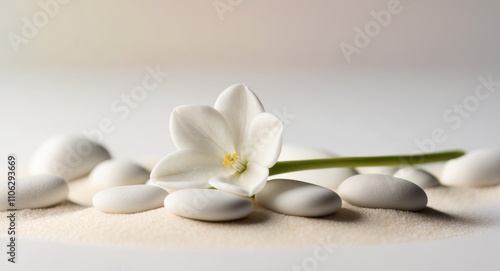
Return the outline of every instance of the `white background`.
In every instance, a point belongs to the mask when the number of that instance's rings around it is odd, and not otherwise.
[[[218,94],[228,86],[242,81],[255,91],[268,111],[293,114],[293,118],[286,119],[285,142],[323,148],[344,155],[376,155],[456,148],[469,150],[485,147],[500,147],[500,87],[461,118],[459,126],[443,118],[444,113],[474,96],[479,76],[487,78],[490,74],[495,82],[500,82],[500,32],[500,1],[401,1],[401,10],[359,54],[353,54],[348,64],[339,46],[342,42],[354,45],[355,27],[363,28],[375,20],[369,12],[387,9],[388,1],[235,1],[235,5],[220,18],[211,1],[97,1],[74,1],[60,7],[27,43],[19,46],[17,54],[9,39],[11,33],[22,35],[23,16],[30,20],[42,9],[36,1],[1,1],[0,9],[0,155],[15,152],[24,168],[39,144],[49,136],[62,133],[77,133],[98,128],[99,122],[108,117],[114,124],[114,132],[104,134],[104,143],[115,157],[140,160],[160,158],[174,149],[168,131],[169,114],[174,107],[183,104],[213,104]],[[111,105],[124,94],[130,94],[147,73],[146,68],[158,66],[170,75],[124,118],[112,110]],[[447,139],[422,147],[418,143],[427,142],[436,128],[442,129]],[[418,253],[432,253],[433,244],[429,244]]]

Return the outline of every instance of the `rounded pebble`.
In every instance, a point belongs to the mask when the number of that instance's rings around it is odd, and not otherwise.
[[[159,187],[148,185],[130,185],[128,186],[119,186],[105,189],[95,194],[92,201],[95,208],[103,212],[109,213],[126,214],[142,212],[162,207],[165,198],[169,193]]]
[[[445,162],[436,162],[434,163],[430,163],[422,164],[418,165],[418,168],[422,169],[428,172],[434,176],[439,180],[441,179],[443,168],[444,170]]]
[[[149,177],[149,171],[136,163],[126,160],[121,160],[114,159],[104,161],[95,167],[92,171],[89,176],[79,179],[69,183],[69,189],[68,200],[80,205],[89,207],[93,206],[92,199],[96,193],[104,189],[119,186],[142,184],[145,184]]]
[[[436,186],[440,185],[439,181],[438,180],[435,176],[428,172],[422,169],[411,167],[405,167],[400,169],[392,176],[399,178],[406,180],[407,180],[416,184],[422,188],[427,188]]]
[[[93,168],[102,161],[107,160],[111,158],[109,153],[102,145],[90,140],[86,137],[81,135],[62,135],[52,137],[43,142],[35,152],[31,160],[29,170],[31,174],[49,174],[58,176],[69,182],[82,177],[88,175]]]
[[[363,174],[350,177],[341,184],[338,191],[342,199],[353,205],[361,207],[372,208],[394,209],[408,211],[419,211],[426,207],[428,199],[426,193],[417,185],[409,181],[391,176],[375,174]]]
[[[125,160],[112,159],[114,160],[110,160],[104,161],[96,166],[92,171],[89,176],[89,181],[94,184],[102,185],[117,186],[140,184],[146,183],[149,178],[150,173],[148,170],[134,162]]]
[[[270,176],[269,180],[280,179],[285,179],[300,180],[304,182],[315,184],[332,190],[336,190],[340,184],[346,179],[351,176],[358,174],[358,172],[351,168],[329,168],[331,169],[309,170],[301,171],[279,174]],[[332,158],[337,156],[322,150],[312,148],[289,145],[283,145],[278,161],[313,159]]]
[[[16,180],[15,185],[15,207],[13,208],[19,209],[40,208],[49,207],[60,203],[66,199],[68,194],[68,185],[63,179],[54,175],[33,175],[31,176],[23,177]],[[9,206],[7,196],[9,191],[7,183],[4,185],[0,186],[0,212],[14,207]]]
[[[392,166],[374,166],[372,167],[357,167],[356,169],[359,173],[364,174],[374,174],[389,175],[393,175],[399,168],[400,167]]]
[[[280,213],[288,215],[310,217],[318,217],[330,215],[338,211],[341,207],[342,201],[336,193],[329,189],[316,185],[300,181],[285,179],[275,179],[267,182],[263,190],[255,195],[257,203],[270,210]]]
[[[456,159],[451,160],[447,162],[442,172],[441,183],[448,186],[475,186],[479,187],[496,185],[500,184],[500,149],[481,149],[469,152],[463,156]]]
[[[253,204],[249,199],[219,190],[211,189],[185,189],[172,192],[165,198],[164,205],[167,210],[173,214],[187,218],[198,220],[211,221],[215,222],[220,221],[227,221],[240,219],[249,215],[253,209]]]

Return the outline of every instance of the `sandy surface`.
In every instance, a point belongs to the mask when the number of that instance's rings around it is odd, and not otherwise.
[[[141,213],[126,215],[106,214],[92,208],[83,207],[67,202],[55,207],[44,209],[21,210],[17,213],[18,237],[35,240],[94,245],[114,246],[118,245],[142,247],[227,248],[250,248],[263,247],[270,248],[310,246],[322,243],[345,245],[358,245],[392,243],[445,238],[467,234],[500,226],[500,186],[487,188],[458,188],[440,187],[427,189],[429,200],[428,208],[420,212],[410,212],[390,210],[358,208],[345,203],[339,213],[323,218],[308,218],[288,216],[272,212],[256,205],[254,212],[247,218],[237,221],[221,223],[211,223],[186,219],[170,214],[163,208]],[[7,223],[6,212],[0,214],[0,228],[6,228]],[[0,237],[6,237],[6,231],[1,230]]]

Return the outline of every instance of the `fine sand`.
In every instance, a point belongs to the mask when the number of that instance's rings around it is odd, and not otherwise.
[[[110,246],[127,246],[159,248],[163,247],[176,248],[276,248],[313,246],[319,244],[346,245],[361,245],[404,242],[454,237],[474,232],[500,227],[500,186],[485,188],[461,188],[439,187],[426,189],[429,199],[428,207],[420,212],[410,212],[391,210],[358,208],[344,202],[342,209],[336,214],[322,218],[308,218],[288,216],[272,212],[256,205],[253,213],[247,218],[237,221],[221,223],[211,223],[186,219],[170,214],[163,208],[141,213],[125,215],[105,214],[93,208],[83,207],[67,202],[51,208],[18,211],[17,216],[18,238],[43,241]],[[0,228],[7,229],[7,213],[0,213]],[[7,230],[0,230],[1,238],[6,237]]]

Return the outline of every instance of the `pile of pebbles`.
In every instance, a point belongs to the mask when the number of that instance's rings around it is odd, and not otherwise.
[[[16,209],[43,208],[57,205],[66,200],[85,206],[93,207],[105,213],[126,214],[141,212],[163,207],[171,213],[187,218],[208,221],[228,221],[244,218],[252,212],[255,203],[275,212],[287,215],[309,217],[320,217],[333,214],[341,208],[343,200],[357,207],[391,209],[409,211],[420,211],[426,207],[428,200],[425,189],[439,185],[472,187],[483,186],[491,186],[500,184],[500,149],[485,149],[473,151],[461,157],[445,163],[438,177],[422,168],[406,167],[337,168],[296,172],[271,176],[264,189],[255,195],[255,200],[214,189],[186,189],[175,191],[168,191],[151,183],[149,179],[150,172],[142,166],[132,161],[112,159],[107,149],[83,136],[65,135],[51,138],[42,144],[33,156],[30,166],[30,176],[17,179],[16,196]],[[284,146],[279,160],[290,160],[328,158],[336,156],[324,151],[300,147]],[[0,211],[7,211],[7,186],[0,186]]]

